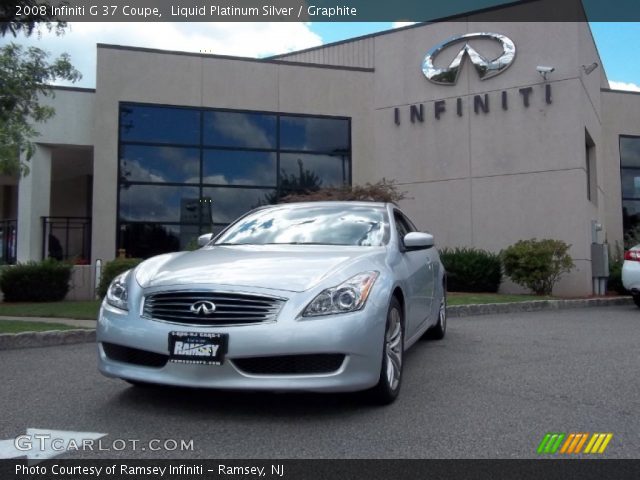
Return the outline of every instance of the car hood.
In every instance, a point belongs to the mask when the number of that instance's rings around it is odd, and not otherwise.
[[[213,246],[190,252],[182,252],[157,256],[142,263],[136,270],[136,279],[143,288],[197,284],[218,284],[243,287],[255,287],[298,292],[307,290],[332,273],[359,262],[364,264],[362,271],[375,269],[373,262],[375,258],[384,255],[385,247],[320,246],[310,245],[238,245],[234,246]]]

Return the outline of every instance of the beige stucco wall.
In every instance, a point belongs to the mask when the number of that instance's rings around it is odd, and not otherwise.
[[[440,246],[472,246],[497,251],[519,240],[533,237],[562,239],[572,245],[571,252],[577,267],[561,281],[555,293],[567,295],[582,295],[591,293],[590,244],[591,219],[602,220],[602,201],[588,202],[586,188],[585,127],[601,151],[600,87],[603,80],[599,72],[586,76],[580,65],[600,60],[594,46],[584,47],[585,43],[592,42],[589,29],[582,24],[498,23],[466,21],[436,24],[375,37],[375,155],[355,181],[373,181],[382,176],[398,180],[411,197],[401,204],[421,228],[433,232]],[[421,71],[421,64],[428,49],[454,35],[473,32],[492,32],[506,35],[516,43],[517,53],[514,63],[500,75],[482,82],[467,60],[455,86],[436,85],[427,81]],[[553,104],[545,103],[545,82],[536,70],[537,65],[555,66],[547,81],[552,87]],[[489,95],[490,113],[473,113],[473,95]],[[424,104],[425,123],[410,123],[409,106],[413,104]],[[472,44],[485,55],[500,54],[498,45],[482,41]],[[437,58],[441,65],[447,65],[460,48],[460,43]],[[433,114],[436,100],[446,100],[446,111],[438,121]],[[529,108],[524,106],[519,88],[532,87]],[[507,91],[508,110],[501,108],[501,91]],[[463,100],[463,116],[456,115],[456,98]],[[400,109],[401,125],[394,125],[394,108]]]
[[[42,97],[42,104],[55,107],[55,116],[49,121],[44,124],[39,124],[35,127],[41,135],[37,138],[37,143],[48,144],[83,146],[91,146],[93,142],[93,131],[94,105],[95,91],[90,89],[62,88],[58,87],[53,90],[53,96]]]

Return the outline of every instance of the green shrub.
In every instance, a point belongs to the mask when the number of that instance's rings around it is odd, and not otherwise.
[[[550,295],[555,284],[563,274],[568,272],[575,266],[568,252],[570,245],[560,240],[546,239],[539,240],[535,239],[521,240],[505,249],[501,253],[505,274],[511,278],[514,282],[530,289],[538,295]]]
[[[0,288],[4,294],[4,302],[38,302],[59,301],[64,299],[69,290],[69,284],[73,265],[50,259],[39,262],[30,262],[9,267],[5,267],[0,275]]]
[[[104,297],[106,295],[109,285],[116,276],[126,271],[135,267],[142,262],[142,259],[134,258],[126,258],[122,259],[116,259],[105,263],[103,267],[100,281],[97,292],[100,297]]]
[[[619,244],[617,242],[613,252],[609,251],[609,276],[607,282],[607,291],[614,291],[622,295],[628,295],[629,293],[624,287],[622,283],[622,267],[624,260],[623,252]]]
[[[499,255],[479,249],[469,248],[445,248],[440,251],[441,260],[447,273],[447,290],[453,292],[497,292],[501,281],[501,261]]]

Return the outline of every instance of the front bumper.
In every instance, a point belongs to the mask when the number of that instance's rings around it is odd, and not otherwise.
[[[357,312],[302,320],[296,319],[304,299],[291,298],[284,305],[275,322],[249,325],[206,327],[172,323],[144,318],[132,311],[121,311],[103,303],[100,313],[97,330],[99,369],[106,376],[151,383],[191,387],[285,391],[320,391],[333,392],[362,390],[373,386],[379,381],[384,331],[388,305],[369,300],[364,309]],[[206,365],[169,362],[161,366],[146,366],[110,358],[105,351],[105,343],[168,356],[168,336],[171,331],[190,332],[212,332],[228,334],[228,349],[223,365]],[[333,371],[320,373],[256,374],[243,371],[233,360],[260,357],[321,355],[340,354],[345,358]]]

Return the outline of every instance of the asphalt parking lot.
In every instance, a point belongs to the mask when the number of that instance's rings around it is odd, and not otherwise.
[[[537,447],[546,432],[612,432],[613,438],[602,458],[638,458],[640,454],[640,390],[637,383],[640,370],[640,308],[621,306],[458,318],[450,319],[446,340],[417,343],[406,356],[403,385],[399,400],[386,408],[364,404],[358,395],[273,394],[205,391],[184,389],[137,389],[121,381],[104,378],[96,370],[95,345],[89,344],[0,351],[0,406],[2,410],[0,441],[11,439],[31,428],[104,433],[105,449],[119,439],[138,441],[136,449],[130,448],[79,452],[64,454],[71,458],[535,458]],[[143,446],[153,439],[193,440],[191,450],[150,450]]]

